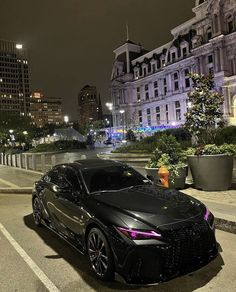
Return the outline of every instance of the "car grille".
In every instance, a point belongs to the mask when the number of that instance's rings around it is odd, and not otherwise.
[[[199,222],[187,227],[185,227],[175,230],[170,230],[162,232],[163,235],[170,240],[170,247],[166,251],[163,259],[165,271],[171,274],[177,271],[189,271],[195,267],[196,265],[200,265],[208,260],[210,256],[214,253],[216,249],[216,245],[214,233],[209,227],[206,221],[202,222]]]

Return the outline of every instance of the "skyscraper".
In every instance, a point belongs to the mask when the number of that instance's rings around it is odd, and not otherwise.
[[[17,113],[23,115],[29,115],[30,97],[30,93],[29,70],[28,65],[27,52],[23,45],[12,41],[0,40],[0,112],[10,112]]]
[[[33,92],[31,96],[30,107],[30,111],[32,119],[33,124],[34,124],[38,127],[42,127],[47,124],[50,124],[59,125],[63,123],[62,99],[63,98],[55,97],[44,97],[42,93],[38,92]]]
[[[80,90],[78,97],[78,111],[79,117],[78,121],[80,126],[84,126],[88,123],[92,121],[102,119],[102,110],[100,96],[97,95],[97,90],[95,86],[91,86],[87,85]]]

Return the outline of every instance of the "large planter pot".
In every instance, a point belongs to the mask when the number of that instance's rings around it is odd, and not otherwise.
[[[232,183],[233,165],[233,156],[228,155],[224,154],[218,155],[200,155],[202,156],[192,155],[188,156],[188,161],[192,175],[195,188],[204,190],[209,191],[221,191],[229,189]]]
[[[173,182],[169,180],[169,186],[170,188],[181,189],[185,188],[185,183],[187,175],[187,165],[186,167],[180,168],[178,171],[178,176],[175,177],[173,181]],[[152,178],[155,184],[160,184],[160,177],[158,174],[158,168],[148,168],[146,167],[145,169],[148,176]]]

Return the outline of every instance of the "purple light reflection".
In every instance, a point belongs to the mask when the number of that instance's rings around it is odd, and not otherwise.
[[[206,211],[204,216],[204,220],[206,220],[207,221],[210,213],[208,209],[206,207]]]
[[[124,233],[124,232],[128,233],[131,237],[132,238],[134,239],[138,237],[138,235],[142,235],[141,236],[153,238],[154,237],[160,238],[162,237],[161,234],[158,233],[154,231],[142,231],[126,228],[118,227],[118,231],[119,230]]]

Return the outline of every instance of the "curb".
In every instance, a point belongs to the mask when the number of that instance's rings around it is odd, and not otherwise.
[[[223,231],[228,232],[235,234],[236,234],[236,222],[220,218],[215,217],[215,228]],[[32,188],[11,188],[5,189],[1,188],[0,191],[0,195],[3,194],[10,194],[14,195],[14,194],[18,195],[23,194],[31,195],[32,193]],[[214,215],[214,212],[213,213]]]
[[[228,220],[220,218],[215,218],[215,227],[220,230],[227,232],[229,232],[235,234],[236,234],[236,222],[235,222]]]
[[[32,194],[32,188],[30,187],[28,188],[0,188],[0,194]]]

